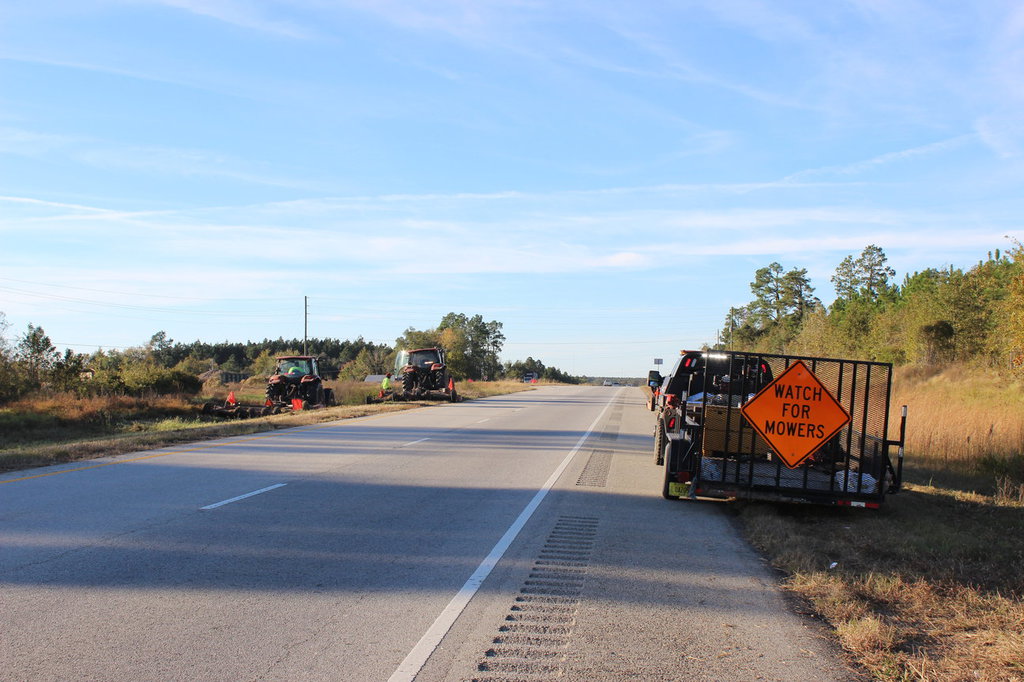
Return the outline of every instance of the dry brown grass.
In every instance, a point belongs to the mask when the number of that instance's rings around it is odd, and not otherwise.
[[[787,575],[786,586],[809,601],[831,623],[842,646],[877,680],[1024,680],[1024,468],[1024,392],[1018,380],[986,369],[955,367],[943,371],[919,367],[898,369],[894,382],[895,415],[901,403],[909,406],[904,492],[890,497],[881,511],[759,505],[741,506],[739,514],[752,540]]]
[[[752,504],[741,507],[740,516],[752,540],[787,574],[786,587],[810,601],[816,611],[832,625],[843,648],[877,680],[1024,680],[1024,520],[1024,510],[997,504],[991,497],[911,485],[909,490],[892,497],[881,512]]]
[[[906,451],[909,478],[919,483],[940,482],[945,486],[988,493],[999,492],[1008,499],[1024,500],[1024,386],[1017,376],[988,369],[954,366],[943,370],[925,367],[900,368],[894,375],[894,410],[904,403],[909,406]]]
[[[488,382],[462,382],[458,384],[457,391],[460,395],[468,399],[479,398],[533,390],[538,385],[554,385],[549,382],[545,382],[537,384],[530,384],[514,381],[490,381]]]
[[[156,396],[144,398],[128,396],[102,396],[80,397],[70,393],[46,393],[27,398],[9,404],[3,410],[18,413],[32,413],[55,416],[62,419],[75,420],[103,420],[105,415],[136,415],[148,413],[161,414],[172,412],[184,413],[191,410],[191,402],[181,396]]]

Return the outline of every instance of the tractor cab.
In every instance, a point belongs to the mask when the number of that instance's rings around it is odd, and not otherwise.
[[[295,376],[315,375],[318,374],[314,366],[315,362],[313,358],[298,356],[291,356],[277,358],[277,366],[274,371],[274,375]]]
[[[395,362],[395,374],[401,375],[404,368],[411,367],[423,371],[430,371],[444,365],[444,357],[443,350],[438,348],[427,348],[429,349],[404,350],[398,352]]]

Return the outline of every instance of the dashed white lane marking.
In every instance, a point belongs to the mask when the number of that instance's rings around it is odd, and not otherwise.
[[[388,682],[412,682],[422,667],[461,614],[484,581],[554,485],[621,391],[621,388],[609,400],[601,412],[521,513],[486,557],[390,677]]]
[[[490,420],[490,418],[486,418],[484,419],[479,420],[475,423],[482,423],[486,422]]]
[[[424,442],[430,439],[429,437],[425,438],[424,438],[410,442],[404,444],[398,447],[406,447],[420,443]]]
[[[278,488],[285,486],[285,483],[281,483],[270,486],[219,502],[199,508],[202,510],[210,510],[238,501]]]

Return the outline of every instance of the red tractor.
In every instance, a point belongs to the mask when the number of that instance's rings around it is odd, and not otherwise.
[[[395,364],[395,376],[400,377],[403,393],[408,397],[417,397],[430,392],[442,392],[453,401],[456,401],[454,385],[445,362],[444,350],[440,348],[424,348],[412,350],[402,350],[397,353]]]
[[[301,399],[305,405],[329,406],[334,404],[333,391],[324,387],[316,357],[310,356],[282,356],[276,358],[277,365],[272,376],[270,376],[266,390],[267,405],[280,405],[291,404],[294,399]]]

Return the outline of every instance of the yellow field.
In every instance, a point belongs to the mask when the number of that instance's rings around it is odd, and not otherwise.
[[[1000,495],[1010,501],[1024,502],[1024,382],[1021,377],[991,369],[954,366],[943,370],[917,366],[897,369],[894,376],[893,423],[897,423],[899,405],[908,404],[907,453],[907,472],[909,480],[923,484],[934,482],[950,488]]]

